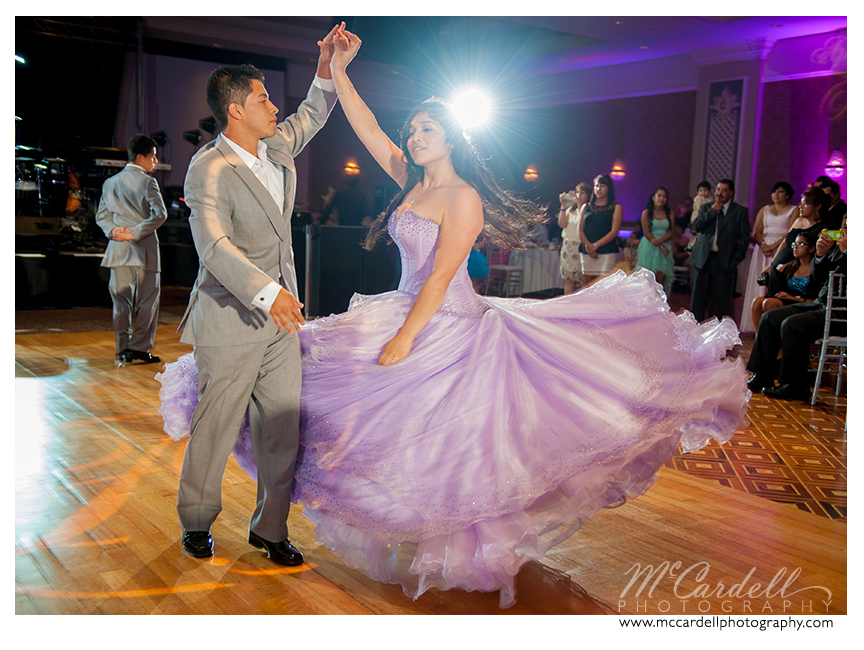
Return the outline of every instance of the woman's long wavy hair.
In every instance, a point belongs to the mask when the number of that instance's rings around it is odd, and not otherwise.
[[[478,192],[482,202],[484,214],[484,227],[477,239],[509,249],[525,248],[528,230],[533,226],[547,221],[546,208],[501,188],[479,155],[472,139],[465,133],[453,114],[450,105],[442,99],[433,97],[420,104],[409,114],[402,127],[400,134],[402,152],[407,165],[405,184],[384,212],[376,218],[363,244],[364,249],[371,250],[377,241],[385,232],[390,214],[403,203],[407,195],[424,177],[424,168],[414,163],[408,150],[409,133],[411,122],[418,113],[425,112],[443,127],[447,144],[452,145],[451,160],[456,174]]]
[[[654,197],[658,191],[663,190],[666,194],[667,198],[667,202],[664,206],[664,210],[670,223],[671,228],[671,210],[669,206],[669,193],[666,187],[660,186],[655,189],[646,205],[646,210],[647,208],[649,218],[648,233],[644,233],[646,236],[651,234],[655,209]]]

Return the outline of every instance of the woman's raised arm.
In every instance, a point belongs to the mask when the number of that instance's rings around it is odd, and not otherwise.
[[[361,42],[357,36],[341,27],[336,34],[334,53],[331,65],[331,71],[340,103],[352,129],[379,165],[403,188],[406,176],[406,164],[402,151],[380,128],[373,114],[360,97],[347,75],[346,68],[359,49]]]

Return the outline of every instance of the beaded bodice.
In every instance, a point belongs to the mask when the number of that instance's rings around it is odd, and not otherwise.
[[[433,269],[440,227],[436,222],[420,216],[410,210],[406,210],[400,217],[396,218],[396,212],[391,214],[388,224],[388,232],[399,248],[401,264],[401,276],[398,290],[417,295]],[[487,307],[477,295],[467,271],[468,256],[465,257],[449,286],[439,311],[460,316],[478,316],[485,312]]]

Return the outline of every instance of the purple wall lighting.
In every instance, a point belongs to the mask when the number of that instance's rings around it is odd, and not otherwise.
[[[829,176],[830,178],[835,179],[842,177],[845,172],[845,161],[841,151],[837,150],[833,150],[829,160],[825,168],[825,174]]]

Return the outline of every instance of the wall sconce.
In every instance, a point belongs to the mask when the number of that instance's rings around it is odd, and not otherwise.
[[[523,175],[524,179],[529,182],[534,182],[538,180],[539,176],[538,172],[534,167],[529,165],[526,169]]]
[[[345,173],[350,176],[355,176],[360,174],[360,169],[358,165],[354,159],[349,159],[344,168]]]
[[[625,165],[621,159],[616,159],[613,163],[610,175],[614,180],[618,180],[626,176]]]
[[[841,150],[835,148],[831,153],[829,160],[825,167],[825,174],[833,179],[843,176],[845,169],[845,162]]]

